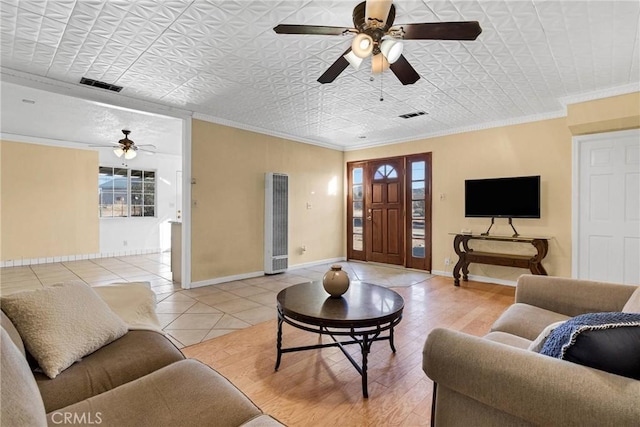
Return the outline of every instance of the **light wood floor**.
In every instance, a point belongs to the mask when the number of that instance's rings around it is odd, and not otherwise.
[[[206,363],[228,378],[246,394],[264,411],[289,426],[420,426],[429,424],[432,384],[422,370],[422,348],[428,332],[437,327],[451,328],[475,335],[484,335],[501,312],[513,302],[515,287],[469,282],[458,288],[453,286],[453,278],[435,277],[412,287],[394,289],[406,299],[403,319],[396,329],[395,345],[398,353],[392,353],[387,342],[374,342],[369,359],[369,399],[363,399],[361,391],[361,377],[338,348],[332,348],[284,354],[279,371],[274,371],[275,357],[276,320],[270,321],[183,349],[186,355]],[[284,324],[283,347],[316,344],[319,339],[318,335],[298,330]],[[349,346],[356,360],[360,360],[358,346]]]

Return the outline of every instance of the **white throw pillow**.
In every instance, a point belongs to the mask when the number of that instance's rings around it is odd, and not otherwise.
[[[551,324],[546,327],[530,345],[527,350],[533,351],[539,353],[542,349],[547,339],[552,332],[559,326],[566,321],[559,321]]]
[[[53,378],[76,361],[124,335],[127,331],[127,326],[89,286],[83,283],[66,283],[32,291],[27,291],[9,295],[1,298],[2,309],[12,321],[22,338],[26,348],[36,360],[43,371],[48,377]]]
[[[128,330],[153,330],[164,334],[156,313],[156,295],[151,289],[150,282],[129,282],[125,283],[113,283],[108,285],[91,287],[108,305],[112,311],[120,317],[128,326]]]
[[[640,313],[640,287],[638,287],[631,296],[630,298],[624,306],[621,312],[632,313]]]

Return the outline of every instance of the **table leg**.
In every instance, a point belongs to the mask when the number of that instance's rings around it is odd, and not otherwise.
[[[547,254],[548,250],[548,241],[545,239],[534,239],[531,243],[537,249],[537,254],[531,259],[529,267],[532,274],[543,275],[548,275],[544,267],[541,263],[542,259],[544,259]]]
[[[454,285],[456,286],[460,286],[460,270],[463,263],[463,259],[461,257],[458,262],[456,264],[453,270]]]
[[[532,274],[539,275],[548,275],[544,267],[541,263],[537,262],[539,263],[531,263],[530,266],[530,270]]]
[[[454,286],[460,286],[460,270],[464,263],[464,253],[462,249],[460,249],[460,245],[463,241],[464,237],[460,235],[456,235],[454,239],[454,252],[458,255],[459,259],[454,267],[452,274],[454,279]]]
[[[369,339],[368,335],[364,334],[363,337],[361,346],[362,350],[362,383],[363,397],[368,399],[368,379],[367,375],[368,361],[368,354],[370,350],[371,343]]]
[[[353,327],[348,334],[353,339],[342,342],[336,339],[327,327],[321,326],[316,330],[291,323],[289,321],[282,312],[278,310],[277,337],[277,358],[275,366],[275,370],[277,371],[281,362],[282,353],[325,348],[337,346],[361,375],[363,397],[368,399],[368,358],[373,342],[380,340],[389,340],[392,351],[396,352],[394,341],[394,325],[398,323],[402,317],[401,315],[396,319],[390,322],[388,326],[385,325],[374,330],[362,331],[356,331]],[[297,327],[312,332],[320,331],[320,335],[328,335],[333,341],[333,343],[321,343],[314,345],[302,346],[298,347],[282,348],[282,327],[285,322]],[[361,348],[362,363],[359,365],[349,352],[345,349],[345,345],[358,344]],[[389,328],[389,336],[380,337],[381,332],[387,327]]]
[[[396,351],[394,344],[394,329],[392,326],[390,329],[389,338],[390,346],[393,352],[395,353]]]
[[[279,312],[278,314],[278,320],[277,341],[277,358],[275,368],[276,372],[278,370],[281,360],[282,350],[281,352],[282,346],[282,329],[283,319]]]
[[[464,281],[468,281],[468,277],[469,269],[468,269],[470,262],[467,261],[465,257],[465,261],[462,267],[462,277]]]

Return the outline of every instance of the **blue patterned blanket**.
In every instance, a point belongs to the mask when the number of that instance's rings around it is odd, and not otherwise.
[[[565,353],[570,346],[574,344],[577,338],[581,333],[586,331],[635,326],[640,328],[640,314],[636,313],[607,312],[601,313],[591,313],[580,315],[570,319],[555,329],[548,337],[540,353],[549,356],[557,358],[564,359]]]

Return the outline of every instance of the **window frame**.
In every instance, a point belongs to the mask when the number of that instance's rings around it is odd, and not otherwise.
[[[433,243],[432,234],[432,160],[430,152],[422,153],[405,156],[406,172],[406,197],[406,257],[405,266],[409,268],[414,268],[424,270],[431,271],[432,267],[432,247]],[[415,256],[413,250],[413,240],[423,240],[425,251],[421,256]],[[413,233],[414,228],[413,225],[414,221],[423,223],[423,236],[415,239]],[[422,201],[424,202],[422,215],[413,216],[413,201]],[[414,199],[413,190],[413,183],[422,183],[423,195]],[[413,164],[424,162],[424,169],[420,175],[423,176],[414,176],[414,171]]]
[[[347,232],[349,237],[347,240],[347,253],[349,259],[366,261],[366,254],[364,230],[365,213],[364,178],[366,162],[353,162],[348,164],[347,172],[352,178],[355,169],[359,169],[362,177],[360,183],[351,185],[348,189],[347,196],[347,202],[351,208],[347,207]],[[362,203],[362,210],[360,216],[354,216],[353,204],[357,202]],[[362,194],[360,200],[354,200],[354,187],[362,187]],[[360,219],[361,225],[361,233],[354,233],[354,219]],[[354,235],[360,235],[362,247],[358,249],[354,247]],[[349,177],[348,182],[353,181]]]
[[[126,192],[126,215],[113,216],[113,209],[111,216],[103,216],[102,211],[104,204],[102,199],[103,195],[100,179],[98,181],[98,215],[99,219],[147,218],[157,218],[158,214],[157,209],[158,177],[157,169],[152,169],[132,168],[120,166],[113,166],[99,165],[98,172],[99,178],[103,172],[103,169],[111,169],[111,177],[116,176],[116,170],[122,171],[126,170],[126,189],[123,191],[118,191],[114,188],[107,190],[114,194]],[[151,183],[145,181],[146,174],[153,175],[153,204],[145,204],[146,196],[151,196],[151,193],[147,194],[147,185]],[[132,184],[132,173],[140,173],[140,191],[133,191]],[[134,195],[140,195],[142,198],[141,204],[132,204]],[[145,210],[152,207],[153,209],[153,215],[145,215]],[[139,207],[141,215],[134,215],[134,209]],[[112,207],[114,206],[112,201]]]

